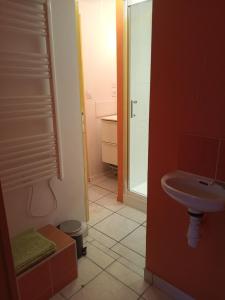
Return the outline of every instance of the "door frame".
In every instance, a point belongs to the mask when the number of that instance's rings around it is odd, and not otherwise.
[[[85,104],[84,95],[84,86],[83,65],[82,50],[81,29],[81,25],[79,8],[79,4],[78,0],[76,0],[75,3],[75,17],[76,25],[75,23],[76,31],[77,55],[78,67],[79,73],[80,95],[80,103],[81,117],[82,127],[83,151],[84,173],[84,198],[85,212],[86,222],[90,221],[89,220],[89,210],[88,189],[89,170],[88,157],[87,137],[86,122]]]
[[[127,204],[145,212],[146,212],[147,204],[146,197],[133,193],[128,190],[128,120],[129,116],[128,103],[128,57],[128,21],[127,17],[128,5],[128,0],[116,0],[116,30],[117,52],[117,126],[117,144],[118,166],[118,184],[117,199],[118,201],[127,203]],[[79,57],[80,83],[81,105],[81,110],[82,118],[85,117],[84,95],[83,78],[81,45],[78,1],[76,0],[76,19],[77,37],[76,37],[79,50]],[[85,119],[83,119],[84,132],[83,133],[84,151],[85,173],[85,200],[86,216],[88,221],[89,215],[88,203],[87,196],[87,181],[88,175],[87,152],[87,144],[85,124]],[[135,0],[132,2],[143,2],[148,0]]]
[[[125,108],[123,99],[127,91],[125,81],[126,83],[126,79],[124,76],[124,70],[126,58],[124,55],[125,54],[124,47],[127,43],[124,43],[124,27],[126,26],[125,17],[124,0],[116,0],[116,29],[117,51],[117,145],[118,167],[118,186],[117,201],[123,202],[124,193],[125,187],[125,177],[126,171],[124,168],[124,162],[126,159],[126,153],[124,152],[125,148],[125,142],[124,135],[126,131],[126,125],[124,122],[124,112]]]

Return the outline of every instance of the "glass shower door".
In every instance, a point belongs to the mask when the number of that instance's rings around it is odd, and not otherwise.
[[[149,0],[131,5],[128,9],[128,41],[129,63],[129,95],[128,99],[129,111],[128,125],[129,129],[128,140],[129,158],[128,177],[129,191],[146,196],[147,196],[147,183],[148,161],[148,142],[149,120],[150,92],[150,69],[151,47],[152,8],[152,0]]]

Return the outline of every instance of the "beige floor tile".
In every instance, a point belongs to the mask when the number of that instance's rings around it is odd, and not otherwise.
[[[101,232],[118,241],[119,241],[131,232],[136,228],[139,227],[137,223],[122,216],[115,214],[113,214],[106,219],[97,224],[94,228],[95,228]]]
[[[126,285],[140,295],[148,288],[148,284],[144,281],[144,278],[136,273],[135,273],[120,263],[116,261],[105,270],[108,272]]]
[[[101,206],[94,204],[96,203],[91,203],[89,206],[89,214],[90,220],[89,218],[88,224],[92,226],[99,222],[108,216],[112,214],[112,211],[109,210]]]
[[[84,257],[78,260],[78,278],[75,280],[70,284],[63,289],[60,293],[67,299],[69,298],[78,291],[86,284],[91,280],[97,276],[101,271],[102,273],[102,269],[86,257]]]
[[[145,256],[146,250],[146,228],[142,226],[139,227],[129,235],[127,237],[120,241],[121,244],[138,253],[144,256]]]
[[[150,286],[143,295],[143,299],[148,300],[172,300],[172,298],[171,298],[162,291],[152,286]]]
[[[117,243],[117,242],[104,234],[98,231],[93,228],[90,228],[88,232],[89,232],[89,236],[95,240],[97,241],[104,246],[108,248],[110,248]]]
[[[108,255],[115,259],[118,259],[120,256],[116,253],[110,249],[106,247],[97,241],[95,240],[90,243]]]
[[[86,235],[88,236],[84,237],[84,241],[87,242],[92,242],[94,240],[90,235]],[[90,229],[89,228],[89,230],[90,230]]]
[[[78,274],[79,278],[81,278],[86,283],[88,282],[99,273],[101,272],[101,269],[95,264],[85,257],[84,257],[80,259],[79,258],[78,267]]]
[[[100,199],[96,201],[96,204],[103,206],[106,208],[115,212],[119,210],[124,207],[124,204],[118,201],[117,200],[117,195],[114,193],[110,193]]]
[[[141,225],[145,227],[147,226],[147,222],[146,221]]]
[[[52,300],[66,300],[59,294],[57,294],[51,298],[49,299]]]
[[[129,249],[123,245],[119,243],[118,243],[112,247],[112,250],[119,254],[121,256],[131,261],[135,264],[141,268],[144,268],[145,266],[145,258],[141,255],[140,255],[133,251]]]
[[[126,206],[125,207],[118,211],[117,213],[132,220],[141,224],[146,220],[146,214],[136,209]]]
[[[87,245],[87,257],[90,259],[100,267],[104,269],[112,263],[112,262],[116,260],[114,259],[110,256],[105,253],[91,244],[89,242]]]
[[[72,296],[80,290],[85,284],[85,282],[80,278],[78,278],[72,282],[60,291],[60,292],[63,296],[66,299],[70,299],[71,295]]]
[[[118,183],[117,181],[117,177],[116,177],[113,175],[109,176],[105,177],[107,176],[105,176],[96,180],[95,182],[94,180],[94,184],[100,187],[108,190],[109,191],[116,193],[117,191],[117,187]]]
[[[96,186],[91,185],[88,189],[88,198],[90,202],[96,201],[97,200],[109,193],[109,191]]]
[[[131,300],[135,300],[137,299],[137,295],[131,290],[120,282],[118,281],[108,274],[104,272],[103,271],[100,275],[95,278],[95,279],[82,289],[69,300],[123,300],[127,299]]]
[[[130,269],[132,271],[138,274],[144,278],[144,269],[138,266],[131,261],[123,257],[120,257],[117,261],[122,264],[126,267]]]

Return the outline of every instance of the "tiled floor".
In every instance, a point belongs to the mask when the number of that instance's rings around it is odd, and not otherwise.
[[[117,191],[117,182],[115,174],[114,174],[110,172],[105,176],[99,177],[101,178],[96,179],[92,182],[93,184],[93,185],[97,186],[114,193]]]
[[[116,191],[116,182],[114,177],[97,180],[98,186],[91,184],[89,188],[90,215],[89,228],[89,233],[85,240],[87,248],[87,256],[79,259],[78,266],[79,278],[73,282],[62,290],[59,294],[55,296],[52,300],[61,300],[65,299],[76,300],[123,300],[127,299],[132,300],[170,300],[166,295],[157,289],[150,286],[144,281],[146,226],[146,214],[126,206],[116,201],[116,195],[111,191]]]

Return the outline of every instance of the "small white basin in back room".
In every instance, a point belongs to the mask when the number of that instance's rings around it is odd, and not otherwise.
[[[192,174],[187,173],[182,171],[176,171],[165,175],[162,177],[161,182],[163,190],[172,198],[178,202],[195,211],[200,212],[217,212],[225,210],[225,190],[223,186],[207,178]]]
[[[187,235],[189,247],[190,246],[194,248],[197,247],[198,242],[200,238],[199,227],[204,213],[215,212],[220,212],[225,210],[225,186],[214,181],[214,180],[185,172],[179,170],[167,174],[162,177],[161,181],[161,185],[163,189],[170,197],[178,202],[183,205],[187,207],[190,218],[190,222]]]

